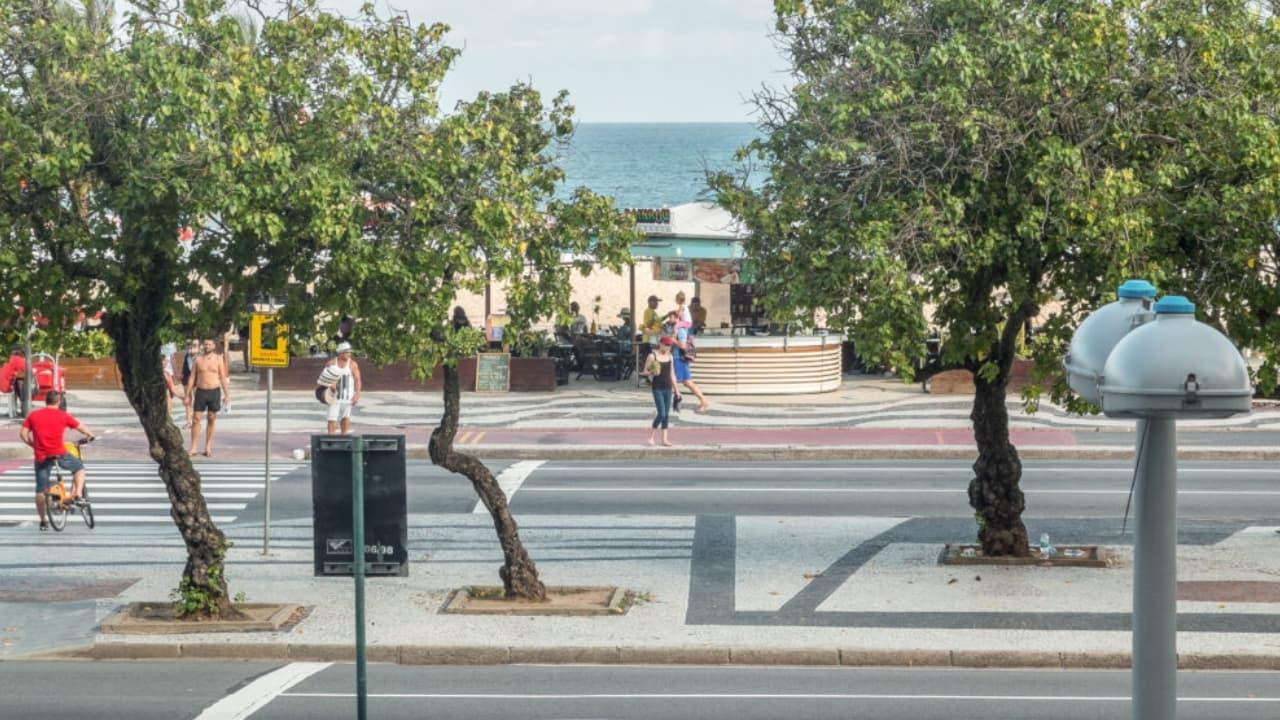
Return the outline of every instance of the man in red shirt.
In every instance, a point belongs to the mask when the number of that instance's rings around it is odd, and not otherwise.
[[[61,468],[73,473],[74,488],[70,498],[78,499],[82,494],[85,478],[84,465],[77,457],[66,453],[64,435],[66,428],[75,429],[90,440],[94,439],[94,435],[70,414],[59,408],[62,393],[50,390],[45,396],[46,407],[31,413],[26,419],[20,431],[21,440],[33,448],[36,485],[35,501],[42,531],[49,529],[46,516],[45,496],[50,483],[53,464],[57,463]]]

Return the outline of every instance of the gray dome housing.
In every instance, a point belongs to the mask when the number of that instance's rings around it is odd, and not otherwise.
[[[1222,418],[1250,412],[1253,390],[1245,361],[1234,345],[1219,331],[1194,319],[1194,305],[1181,296],[1167,296],[1155,304],[1156,319],[1131,331],[1117,343],[1107,359],[1099,386],[1103,411],[1108,417],[1129,418]]]
[[[1129,280],[1118,288],[1119,299],[1096,310],[1085,319],[1073,335],[1068,352],[1063,361],[1069,387],[1082,398],[1096,405],[1102,403],[1098,383],[1108,357],[1118,342],[1134,328],[1151,320],[1155,316],[1149,308],[1157,289],[1145,280]]]

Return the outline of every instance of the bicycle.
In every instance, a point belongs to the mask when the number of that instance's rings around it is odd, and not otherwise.
[[[78,512],[89,529],[93,529],[96,523],[93,510],[89,501],[87,483],[83,489],[81,497],[75,500],[69,500],[70,491],[64,479],[64,468],[55,460],[52,464],[53,479],[45,495],[46,511],[50,525],[56,531],[62,531],[65,527],[68,515]],[[82,438],[74,442],[64,442],[66,453],[82,460],[82,446],[92,441],[91,438]]]

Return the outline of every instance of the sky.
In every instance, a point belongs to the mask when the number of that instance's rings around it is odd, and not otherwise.
[[[447,43],[464,50],[441,90],[446,108],[483,90],[501,90],[520,80],[529,81],[547,97],[562,89],[568,90],[579,122],[752,122],[755,116],[748,98],[763,84],[779,87],[785,79],[785,63],[772,41],[772,0],[391,0],[376,0],[379,8],[391,7],[407,12],[415,22],[444,22],[452,27]],[[353,17],[363,0],[328,0],[328,7]]]

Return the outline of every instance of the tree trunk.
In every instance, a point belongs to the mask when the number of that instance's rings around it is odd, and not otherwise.
[[[127,312],[108,315],[105,325],[115,345],[115,357],[119,366],[124,390],[141,423],[147,439],[151,457],[156,461],[171,502],[171,515],[185,543],[188,557],[179,588],[179,613],[197,619],[215,617],[229,618],[241,616],[231,603],[224,571],[226,553],[229,543],[210,517],[202,492],[200,475],[194,470],[182,436],[169,417],[167,391],[163,376],[158,335],[162,298],[139,297]]]
[[[430,457],[435,464],[451,472],[461,474],[470,480],[478,496],[491,515],[504,556],[504,565],[499,570],[507,599],[519,599],[541,602],[546,600],[546,589],[538,577],[536,566],[526,551],[519,536],[517,525],[509,510],[506,496],[490,470],[475,457],[455,451],[453,445],[457,431],[460,412],[460,397],[459,376],[457,367],[445,365],[443,385],[444,412],[439,426],[433,431],[429,446]]]
[[[1016,449],[1009,440],[1009,421],[1006,403],[1006,391],[1015,351],[1017,336],[1024,319],[1019,312],[1006,322],[999,344],[990,357],[998,369],[997,375],[988,382],[976,371],[974,379],[975,393],[971,418],[979,457],[973,465],[974,476],[968,487],[969,501],[979,525],[978,539],[986,556],[1027,556],[1029,552],[1028,534],[1020,516],[1025,508],[1025,498],[1019,487],[1022,467]]]

